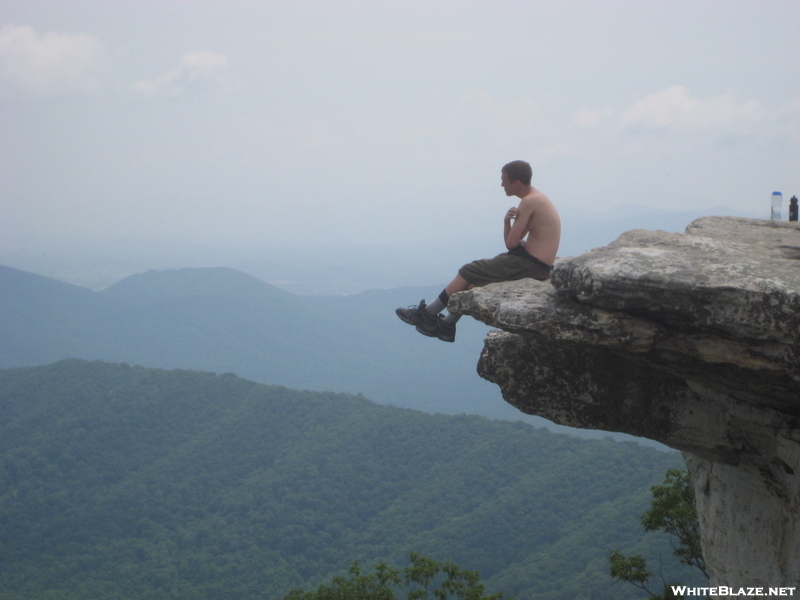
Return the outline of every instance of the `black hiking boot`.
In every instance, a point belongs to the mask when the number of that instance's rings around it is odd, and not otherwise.
[[[444,315],[439,315],[436,319],[427,320],[423,323],[416,326],[417,331],[429,337],[437,337],[439,340],[447,342],[454,342],[456,331],[456,324],[446,321]]]
[[[396,313],[399,318],[406,323],[415,326],[422,324],[426,322],[426,315],[431,318],[435,318],[427,312],[424,299],[420,301],[419,305],[413,305],[406,308],[397,308]]]

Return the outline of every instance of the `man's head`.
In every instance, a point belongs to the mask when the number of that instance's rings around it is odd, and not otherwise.
[[[532,170],[530,166],[526,161],[518,160],[507,164],[502,168],[501,175],[501,184],[508,196],[517,195],[519,186],[531,186]]]
[[[525,185],[531,185],[532,171],[531,166],[527,162],[520,160],[516,160],[507,164],[502,168],[502,172],[506,174],[509,182],[513,182],[518,181]]]

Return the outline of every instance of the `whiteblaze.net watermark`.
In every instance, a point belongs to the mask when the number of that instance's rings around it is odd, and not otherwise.
[[[745,597],[750,596],[793,596],[797,587],[731,587],[727,586],[705,587],[671,586],[673,594],[684,597],[691,596],[741,596]]]

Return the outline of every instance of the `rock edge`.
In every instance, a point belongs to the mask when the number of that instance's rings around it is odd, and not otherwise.
[[[800,578],[800,224],[727,217],[708,217],[695,220],[683,234],[641,230],[629,231],[607,246],[557,263],[551,283],[528,280],[495,284],[452,295],[448,309],[501,329],[488,334],[478,365],[479,375],[500,385],[504,399],[524,413],[537,415],[567,426],[623,432],[653,439],[683,452],[695,487],[704,554],[713,585],[774,587],[798,585]]]

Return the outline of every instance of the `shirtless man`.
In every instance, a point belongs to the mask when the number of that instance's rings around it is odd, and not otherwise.
[[[397,308],[396,313],[401,320],[414,326],[422,334],[450,342],[454,342],[456,323],[461,316],[450,313],[446,316],[439,314],[447,305],[450,295],[462,291],[496,282],[532,278],[543,281],[550,277],[560,241],[561,226],[558,212],[548,197],[531,185],[531,166],[523,161],[514,161],[504,166],[501,172],[501,184],[507,196],[515,196],[521,199],[519,205],[508,210],[504,218],[504,243],[508,251],[493,258],[474,261],[463,266],[456,276],[429,306],[422,300],[419,305],[406,308]]]

